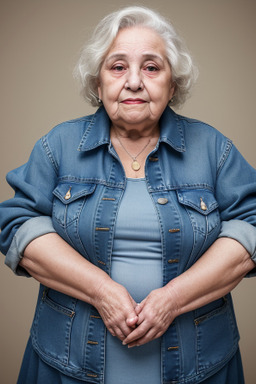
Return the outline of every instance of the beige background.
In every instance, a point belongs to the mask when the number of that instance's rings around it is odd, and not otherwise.
[[[0,201],[10,198],[12,192],[5,182],[5,173],[26,161],[36,140],[59,122],[90,113],[94,110],[86,105],[78,94],[77,87],[71,75],[80,47],[98,21],[107,13],[121,6],[134,4],[126,0],[99,1],[75,0],[1,0],[0,30],[1,52],[1,92]],[[255,91],[256,87],[255,66],[256,59],[255,44],[256,25],[255,27],[256,5],[255,0],[162,0],[154,1],[140,1],[140,4],[154,7],[172,20],[185,39],[199,66],[200,76],[192,97],[180,113],[203,120],[213,125],[231,138],[251,164],[256,168],[255,141]],[[31,279],[17,278],[3,265],[4,257],[0,258],[0,306],[1,310],[0,341],[0,381],[4,384],[11,384],[15,383],[32,319],[37,292],[37,283]],[[256,337],[254,325],[256,321],[255,296],[256,279],[246,279],[234,290],[234,299],[241,336],[241,346],[247,384],[255,384],[255,373]]]

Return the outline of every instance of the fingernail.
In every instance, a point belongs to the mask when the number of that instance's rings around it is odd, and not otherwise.
[[[122,345],[126,346],[124,345],[127,345],[127,343],[123,341],[122,344]]]

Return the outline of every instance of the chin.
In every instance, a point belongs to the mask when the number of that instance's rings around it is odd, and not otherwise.
[[[133,111],[131,112],[126,114],[121,117],[123,121],[127,122],[125,123],[138,124],[146,120],[151,120],[149,115],[148,114],[144,114],[140,111]]]

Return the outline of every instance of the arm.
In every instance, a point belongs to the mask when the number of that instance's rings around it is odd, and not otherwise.
[[[111,333],[123,339],[131,329],[126,324],[126,319],[130,319],[130,324],[136,322],[137,318],[134,309],[135,304],[125,288],[115,283],[104,273],[86,260],[55,233],[48,233],[54,231],[51,221],[53,202],[53,191],[56,187],[58,180],[60,155],[58,151],[60,138],[60,134],[57,129],[56,136],[53,130],[51,134],[52,146],[49,142],[50,138],[46,136],[37,142],[32,152],[28,163],[10,172],[6,179],[15,191],[15,197],[0,204],[0,224],[1,228],[0,239],[0,250],[7,255],[6,262],[18,274],[31,275],[47,286],[86,301],[96,306]]]
[[[15,234],[5,258],[5,264],[12,269],[12,270],[16,275],[30,277],[26,270],[20,266],[20,262],[23,256],[24,251],[28,244],[33,240],[48,233],[54,233],[56,232],[53,226],[51,217],[45,216],[40,216],[28,220],[22,224]]]
[[[243,220],[237,220],[233,220],[227,221],[222,222],[221,231],[218,237],[221,238],[230,238],[235,240],[239,242],[247,251],[250,255],[252,260],[256,263],[256,227]],[[251,277],[255,276],[256,272],[256,265],[254,265],[254,269],[249,272],[245,277]]]
[[[221,220],[223,224],[219,239],[209,248],[191,268],[170,282],[164,287],[151,293],[141,304],[142,309],[139,315],[139,326],[124,342],[131,345],[142,344],[162,335],[176,316],[200,307],[223,296],[229,292],[255,267],[256,252],[256,171],[246,161],[229,140],[223,142],[221,138],[221,142],[217,143],[216,151],[218,159],[215,190],[215,195],[218,202]]]
[[[177,316],[205,305],[229,293],[255,265],[249,254],[241,244],[232,239],[224,238],[218,239],[192,267],[162,288],[152,291],[139,306],[141,311],[139,314],[138,327],[124,340],[124,344],[129,344],[129,347],[144,344],[162,335]]]
[[[131,332],[132,328],[138,319],[135,310],[136,304],[125,288],[115,282],[103,271],[91,263],[79,254],[56,233],[50,233],[34,239],[26,248],[23,257],[20,262],[20,266],[26,270],[29,274],[41,283],[48,287],[86,302],[96,307],[102,318],[106,326],[113,336],[116,336],[122,340]],[[128,318],[129,326],[125,322]]]

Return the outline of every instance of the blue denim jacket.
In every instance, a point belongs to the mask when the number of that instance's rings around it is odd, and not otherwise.
[[[237,223],[234,227],[239,240],[239,223],[243,223],[249,237],[245,243],[253,258],[256,259],[256,172],[245,160],[229,140],[213,128],[201,122],[180,116],[167,107],[160,121],[160,138],[156,147],[146,159],[145,176],[149,192],[155,205],[161,230],[163,284],[167,283],[193,265],[208,248],[220,235],[234,237],[229,232],[228,223]],[[6,254],[11,245],[21,242],[22,235],[16,235],[32,222],[42,217],[51,218],[54,230],[82,255],[107,273],[111,271],[111,256],[117,211],[126,185],[124,170],[110,141],[109,133],[110,121],[102,106],[94,115],[66,122],[56,127],[36,144],[28,163],[9,173],[7,179],[15,191],[15,198],[0,204],[0,222],[2,230],[0,239],[1,251]],[[60,371],[75,378],[92,383],[104,383],[104,359],[106,330],[103,322],[95,308],[88,304],[41,285],[34,319],[31,331],[33,346],[43,360]],[[227,363],[237,350],[239,336],[233,310],[231,294],[194,311],[179,316],[171,325],[162,338],[162,380],[164,384],[197,383],[210,376]]]

